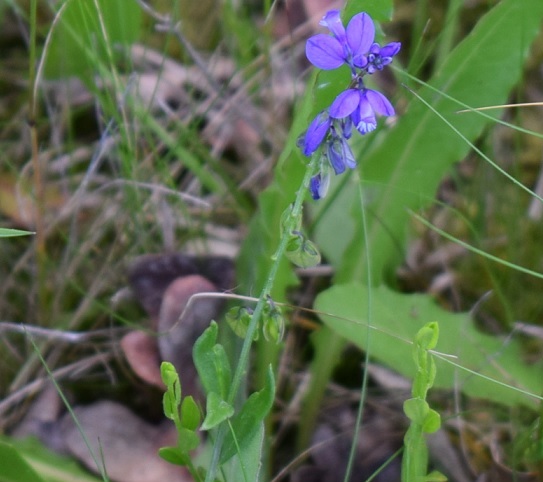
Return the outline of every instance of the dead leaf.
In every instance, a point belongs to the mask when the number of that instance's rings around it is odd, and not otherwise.
[[[123,337],[121,341],[121,348],[132,370],[144,381],[163,390],[164,386],[162,381],[159,367],[160,361],[156,338],[148,334],[141,331],[132,331]]]
[[[109,401],[102,401],[88,406],[74,407],[74,413],[85,434],[95,459],[100,462],[102,456],[109,479],[118,482],[138,482],[191,481],[192,479],[184,468],[170,464],[160,458],[157,453],[160,446],[175,445],[177,434],[170,424],[164,425],[152,425],[144,421],[122,405]],[[99,471],[89,449],[70,415],[66,414],[61,422],[60,429],[69,452],[91,470],[99,474]]]

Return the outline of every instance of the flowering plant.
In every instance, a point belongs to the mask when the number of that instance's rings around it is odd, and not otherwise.
[[[321,112],[313,119],[300,142],[300,147],[304,155],[311,156],[323,146],[318,171],[311,179],[309,188],[313,199],[318,200],[326,195],[329,183],[331,166],[336,175],[345,171],[346,167],[353,169],[358,165],[348,142],[351,137],[353,127],[362,135],[375,130],[377,125],[376,116],[393,116],[396,112],[388,99],[378,91],[367,88],[364,83],[364,76],[373,74],[392,62],[393,57],[399,52],[401,46],[400,42],[392,42],[382,47],[374,41],[375,27],[370,16],[363,12],[354,16],[345,28],[341,20],[339,10],[330,10],[325,15],[319,24],[330,29],[331,35],[317,34],[308,39],[306,46],[306,56],[313,65],[324,70],[336,69],[346,64],[351,68],[350,86],[337,96],[328,109]]]

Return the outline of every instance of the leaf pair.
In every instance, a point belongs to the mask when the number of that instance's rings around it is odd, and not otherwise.
[[[252,394],[244,403],[240,409],[236,412],[231,402],[235,394],[230,394],[230,388],[232,381],[232,372],[223,345],[217,344],[218,326],[214,321],[210,326],[200,337],[195,344],[193,353],[195,363],[199,376],[207,395],[206,416],[202,426],[202,430],[209,430],[228,420],[230,430],[226,437],[220,457],[220,464],[225,463],[237,453],[242,456],[244,451],[252,445],[256,436],[260,433],[263,420],[272,407],[275,391],[274,377],[270,366],[266,382],[266,386],[261,390]]]
[[[182,399],[181,383],[174,366],[168,362],[161,363],[161,376],[163,381],[167,388],[163,398],[163,409],[165,416],[174,422],[178,433],[178,442],[176,447],[164,447],[159,450],[159,455],[165,460],[175,465],[188,466],[192,472],[190,452],[197,448],[201,440],[196,432],[199,426],[201,418],[199,409],[191,395]]]

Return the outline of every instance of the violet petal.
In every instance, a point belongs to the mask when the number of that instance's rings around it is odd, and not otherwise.
[[[348,89],[338,95],[330,107],[329,111],[332,118],[343,118],[349,116],[357,107],[360,102],[361,95],[359,91],[355,89]]]
[[[318,34],[308,39],[306,43],[306,55],[309,61],[315,66],[324,70],[331,70],[339,67],[345,62],[343,46],[341,44],[337,39],[331,36],[322,34]]]
[[[352,55],[359,58],[367,53],[374,40],[375,32],[374,24],[370,16],[365,13],[360,13],[352,17],[346,29],[347,41],[350,48]]]
[[[345,41],[346,35],[345,29],[341,20],[340,14],[340,10],[331,10],[327,12],[319,23],[322,27],[323,26],[327,27],[338,40],[343,43]]]
[[[330,117],[324,112],[322,112],[316,116],[309,126],[306,132],[304,142],[304,147],[303,151],[304,155],[309,156],[318,149],[329,129],[331,124]]]
[[[378,91],[367,89],[364,95],[371,106],[375,113],[385,116],[391,116],[395,115],[395,111],[392,105],[386,97]]]

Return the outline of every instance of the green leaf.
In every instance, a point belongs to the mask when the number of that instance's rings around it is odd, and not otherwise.
[[[174,402],[178,405],[181,401],[181,385],[179,377],[177,372],[173,364],[169,362],[162,362],[160,367],[161,375],[162,380],[173,397]]]
[[[109,65],[110,60],[109,56],[119,50],[119,46],[127,46],[137,40],[139,35],[141,19],[141,9],[136,0],[67,0],[58,14],[58,22],[50,37],[50,44],[46,52],[45,73],[46,77],[53,78],[75,76],[79,77],[86,83],[92,82],[92,75],[102,66]]]
[[[269,412],[273,404],[275,393],[275,383],[272,369],[270,365],[267,373],[266,386],[261,390],[254,393],[247,399],[239,412],[232,418],[231,423],[236,440],[235,443],[233,434],[229,432],[226,438],[221,455],[221,464],[227,461],[237,453],[236,442],[243,454],[246,447],[250,444],[260,428],[261,423]]]
[[[0,441],[0,460],[2,460],[2,464],[0,464],[0,480],[3,482],[43,482],[44,479],[41,478],[21,455],[20,452],[11,445],[3,441]]]
[[[264,441],[265,430],[264,429],[264,423],[261,422],[258,429],[255,433],[253,437],[249,440],[239,456],[231,459],[232,469],[229,473],[234,474],[234,478],[230,480],[256,482],[260,480],[259,477],[262,464],[262,452]]]
[[[437,322],[430,322],[423,326],[417,333],[415,341],[416,345],[415,350],[429,350],[434,349],[437,343],[439,336],[439,327]]]
[[[423,422],[422,427],[424,432],[429,434],[437,431],[441,426],[441,418],[439,413],[432,409],[430,409],[427,414]]]
[[[372,310],[371,354],[374,358],[404,375],[413,378],[417,368],[407,361],[412,357],[412,344],[408,341],[414,339],[418,331],[429,320],[439,320],[440,336],[435,350],[448,356],[434,358],[437,368],[434,387],[452,389],[456,387],[469,396],[484,398],[508,405],[520,403],[532,406],[537,402],[537,398],[521,392],[526,391],[537,396],[542,392],[541,364],[524,364],[521,344],[515,338],[504,340],[479,332],[475,327],[469,313],[451,313],[441,309],[429,295],[397,293],[384,286],[371,288]],[[334,315],[320,315],[325,324],[342,336],[362,349],[367,349],[367,304],[368,288],[362,284],[351,283],[333,287],[320,294],[316,299],[315,310]]]
[[[176,370],[172,363],[165,361],[163,361],[160,366],[161,379],[168,388],[173,386],[178,377]]]
[[[404,412],[409,419],[414,423],[422,426],[425,421],[428,414],[430,410],[428,403],[424,400],[420,398],[414,398],[404,401],[403,408]]]
[[[187,458],[190,459],[189,452],[195,449],[199,446],[200,442],[200,438],[194,431],[181,427],[178,431],[178,448],[183,456],[186,454]]]
[[[206,416],[201,428],[203,430],[209,430],[231,417],[234,413],[234,408],[227,402],[214,392],[207,393]]]
[[[186,466],[190,461],[188,454],[181,452],[178,447],[161,447],[158,451],[158,455],[164,460],[170,463],[175,465]]]
[[[0,482],[41,482],[45,480],[49,482],[97,482],[103,480],[90,474],[72,459],[60,456],[44,447],[42,443],[33,438],[15,439],[0,436]]]
[[[447,482],[447,477],[437,471],[432,471],[432,472],[425,476],[424,480],[426,481],[424,482]]]
[[[227,398],[232,376],[229,362],[223,347],[216,343],[218,332],[218,325],[213,320],[210,325],[198,339],[195,344],[193,350],[194,361],[201,381],[207,394],[214,393],[224,400]]]
[[[356,14],[360,12],[366,12],[376,21],[386,21],[391,19],[393,10],[393,4],[392,0],[351,0],[346,4],[344,18],[349,19]]]
[[[26,231],[17,229],[5,228],[0,228],[0,238],[5,237],[13,237],[29,235],[35,234],[35,232]]]
[[[200,411],[197,405],[192,396],[184,397],[181,407],[181,426],[189,430],[195,431],[198,427],[200,423],[201,417]]]
[[[402,258],[402,248],[405,243],[410,209],[417,210],[432,202],[438,185],[454,164],[466,156],[472,147],[419,100],[408,94],[412,99],[404,114],[400,115],[396,126],[388,132],[384,128],[361,140],[353,149],[358,158],[363,186],[364,199],[360,201],[358,182],[344,181],[341,187],[341,202],[321,214],[318,228],[313,236],[320,249],[338,268],[337,279],[342,282],[366,279],[366,256],[361,242],[364,238],[360,205],[366,202],[368,214],[368,232],[373,280],[377,285],[387,273],[392,273]],[[467,37],[448,55],[440,69],[430,81],[431,86],[464,104],[472,106],[500,105],[506,101],[511,90],[522,74],[530,45],[540,30],[543,8],[541,0],[503,0],[481,19]],[[475,141],[490,121],[477,113],[457,114],[462,105],[435,92],[431,87],[422,87],[418,94],[425,99],[471,142]],[[345,223],[345,212],[352,215],[351,222]],[[316,103],[321,101],[320,92],[316,92]],[[329,197],[333,197],[333,183]],[[496,110],[493,115],[498,116],[500,112]]]
[[[166,417],[171,420],[177,420],[177,408],[178,406],[175,400],[173,393],[169,390],[163,394],[163,412]]]
[[[174,366],[169,362],[162,362],[160,368],[162,380],[168,389],[163,396],[163,411],[166,417],[172,420],[178,420],[178,408],[181,402],[181,386],[179,377]]]

